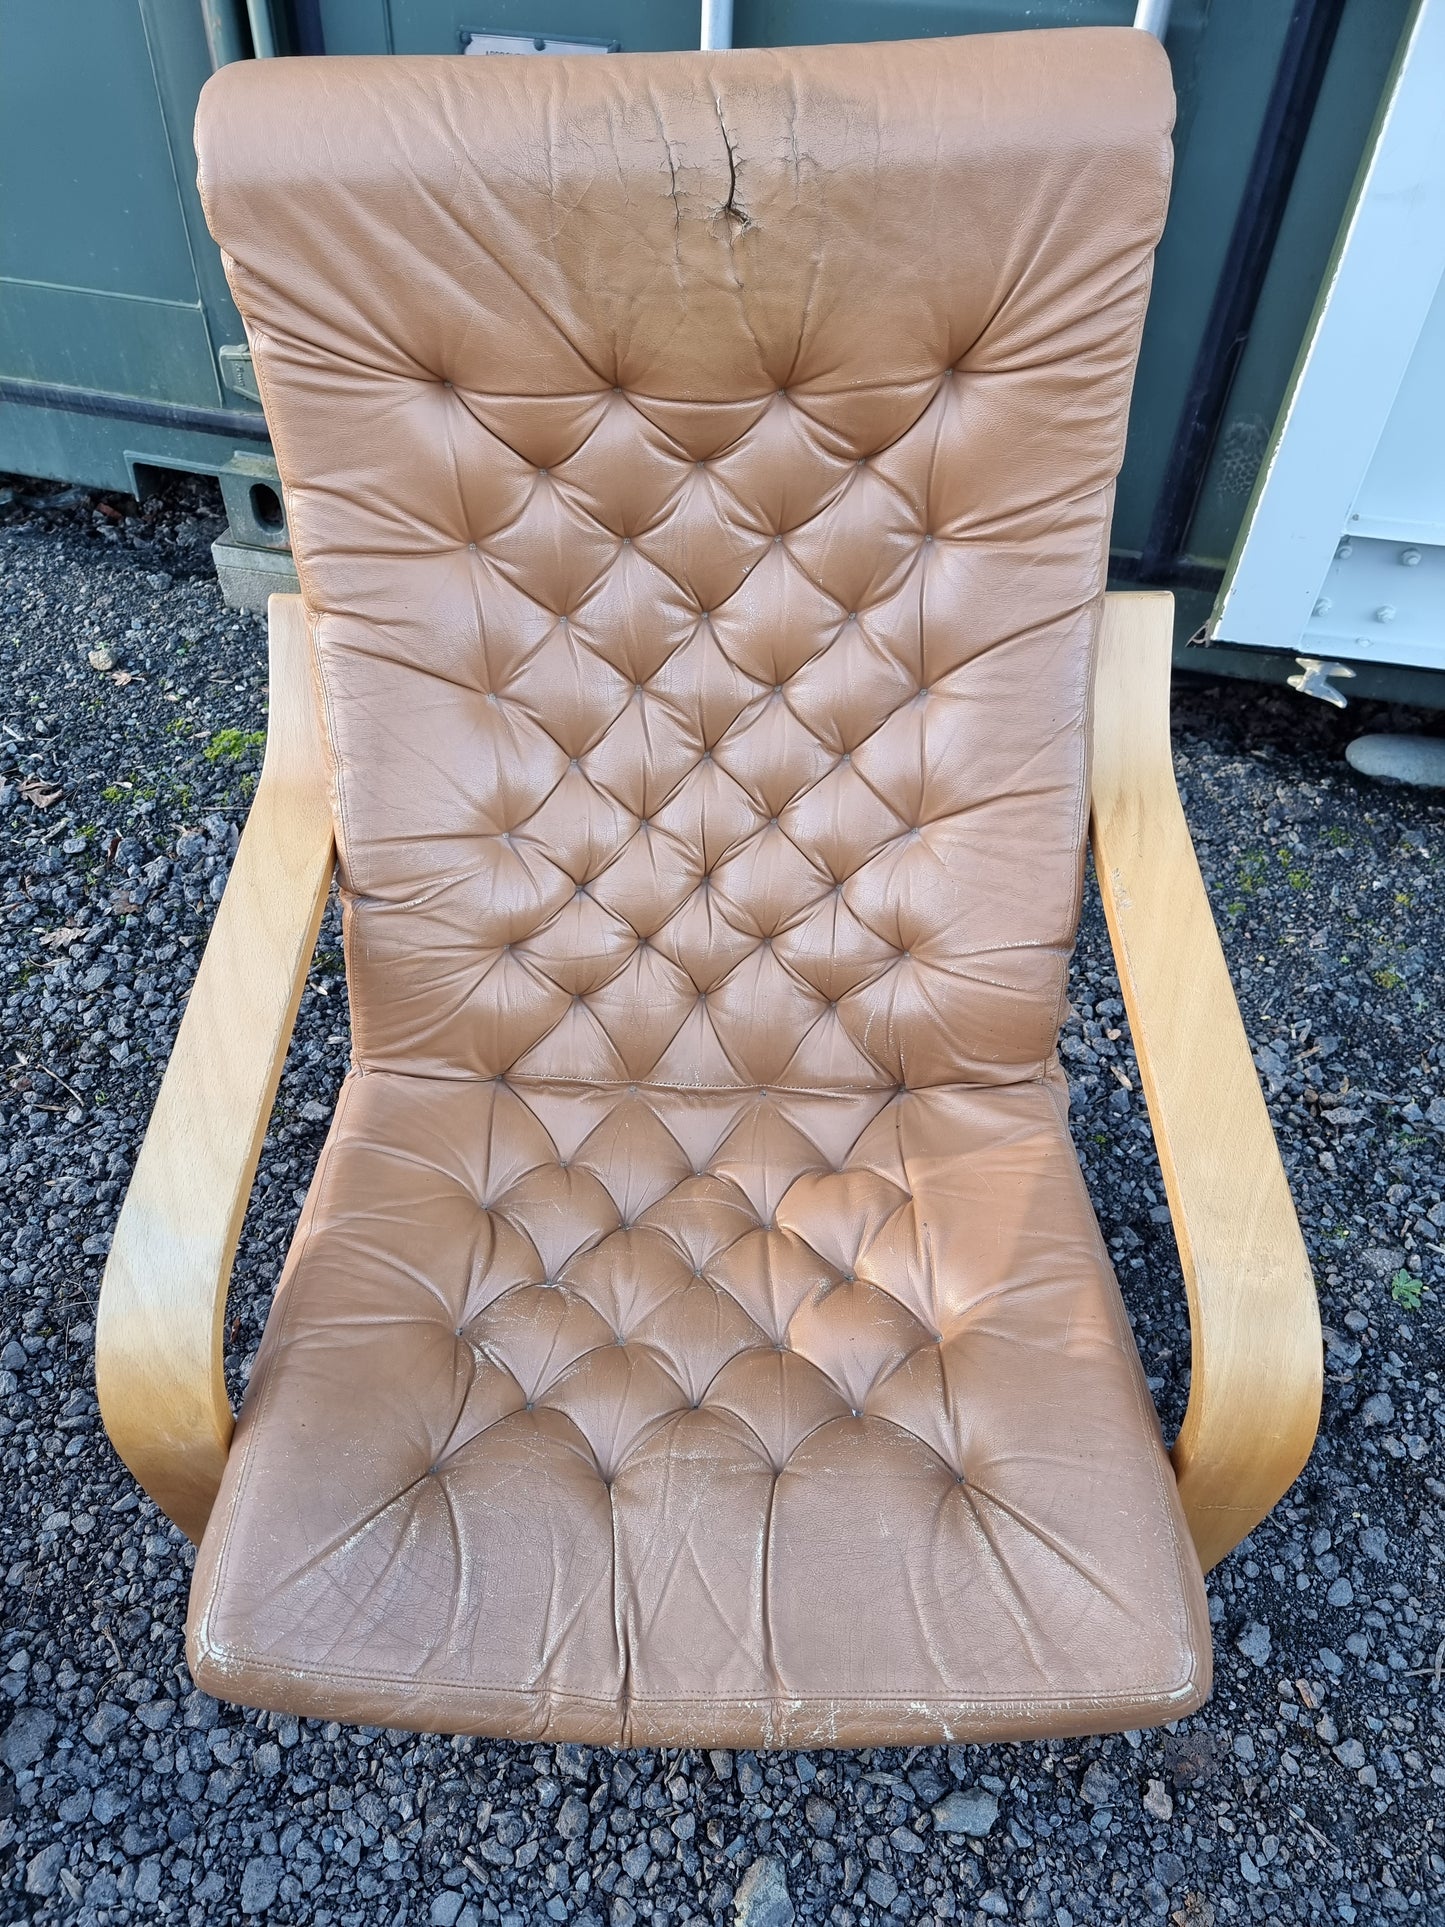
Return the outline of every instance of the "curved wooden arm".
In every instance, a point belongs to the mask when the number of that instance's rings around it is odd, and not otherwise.
[[[1188,1295],[1192,1351],[1191,1393],[1173,1459],[1183,1507],[1205,1570],[1235,1546],[1288,1489],[1307,1459],[1317,1431],[1322,1385],[1321,1329],[1311,1270],[1175,784],[1168,736],[1173,599],[1165,594],[1127,594],[1107,597],[1094,695],[1092,837],[1096,870],[1164,1178]]]
[[[333,831],[309,663],[309,641],[299,596],[271,597],[269,729],[261,777],[115,1231],[102,1285],[97,1324],[97,1388],[104,1425],[119,1455],[159,1506],[194,1540],[199,1541],[221,1478],[234,1425],[222,1370],[225,1306],[234,1253],[329,889],[333,863]]]

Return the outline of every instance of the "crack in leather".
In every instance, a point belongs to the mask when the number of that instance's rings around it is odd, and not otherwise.
[[[215,76],[198,119],[204,199],[252,338],[316,644],[341,853],[355,1058],[270,1318],[194,1583],[190,1656],[201,1684],[247,1702],[397,1724],[624,1743],[815,1744],[1074,1731],[1178,1717],[1208,1690],[1208,1615],[1136,1354],[1069,1142],[1054,1048],[1081,882],[1087,696],[1113,480],[1168,170],[1168,69],[1146,35],[1085,31],[856,48],[550,62],[261,62]]]

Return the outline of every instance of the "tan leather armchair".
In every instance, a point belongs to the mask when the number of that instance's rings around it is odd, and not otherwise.
[[[403,1726],[614,1743],[830,1745],[1101,1731],[1180,1717],[1207,1695],[1211,1658],[1202,1574],[1266,1513],[1307,1457],[1319,1412],[1319,1327],[1310,1273],[1170,771],[1168,597],[1102,595],[1110,506],[1169,163],[1168,65],[1145,34],[1061,31],[885,46],[549,61],[268,61],[223,69],[204,92],[198,126],[202,193],[248,328],[285,487],[303,598],[272,600],[268,760],[111,1248],[97,1333],[101,1409],[116,1449],[198,1546],[188,1651],[199,1684],[247,1704]],[[1194,1336],[1191,1400],[1170,1464],[1071,1145],[1056,1047],[1091,805],[1093,846],[1183,1260]],[[354,1054],[234,1434],[221,1363],[228,1270],[336,857],[344,901]]]

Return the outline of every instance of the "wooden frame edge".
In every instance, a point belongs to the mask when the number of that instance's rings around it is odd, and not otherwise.
[[[96,1321],[96,1377],[102,1420],[116,1450],[160,1508],[198,1543],[219,1486],[234,1425],[224,1379],[223,1339],[226,1301],[234,1253],[329,890],[334,858],[333,831],[304,610],[295,596],[272,596],[269,607],[269,709],[267,743],[260,780],[112,1239]]]
[[[1323,1377],[1321,1331],[1313,1275],[1174,779],[1169,733],[1172,597],[1154,592],[1106,597],[1094,692],[1091,832],[1095,865],[1177,1239],[1191,1316],[1191,1390],[1186,1416],[1172,1454],[1183,1509],[1205,1570],[1222,1558],[1269,1512],[1303,1468],[1317,1433]]]

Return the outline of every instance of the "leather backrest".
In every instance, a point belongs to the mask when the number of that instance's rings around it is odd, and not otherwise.
[[[436,1075],[822,1090],[1008,1081],[1039,1075],[1053,1052],[1081,882],[1091,655],[1133,363],[1167,191],[1172,100],[1166,60],[1152,37],[1127,30],[1054,31],[882,45],[603,58],[262,61],[223,68],[204,89],[197,129],[204,203],[250,333],[315,638],[334,776],[356,1055],[362,1066]]]

